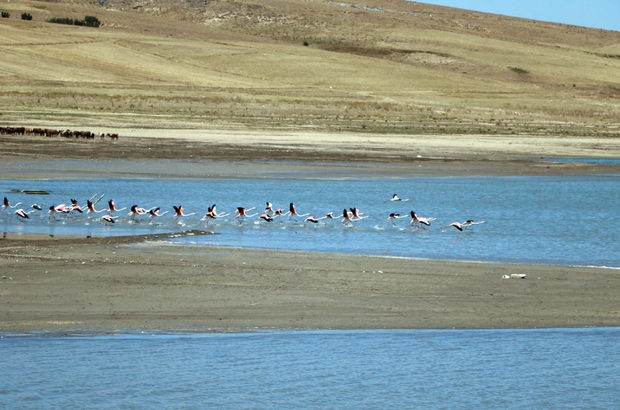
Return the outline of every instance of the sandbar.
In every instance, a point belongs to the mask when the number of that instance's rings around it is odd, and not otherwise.
[[[0,239],[0,332],[146,330],[179,331],[237,331],[283,329],[426,329],[539,328],[620,326],[620,270],[606,268],[483,263],[251,249],[175,246],[164,243],[165,235],[99,238],[26,237],[10,234]],[[270,138],[266,132],[244,133],[189,132],[182,130],[129,130],[115,143],[108,141],[65,141],[26,137],[28,145],[14,137],[0,136],[0,179],[30,179],[58,177],[45,163],[49,161],[66,161],[58,171],[69,179],[74,172],[82,177],[153,175],[243,177],[254,174],[281,176],[292,169],[312,175],[380,176],[451,175],[558,175],[619,174],[619,165],[531,161],[527,158],[543,152],[559,156],[618,158],[618,140],[501,138],[465,137],[456,145],[447,136],[408,139],[362,135],[334,136],[297,134],[289,138]]]

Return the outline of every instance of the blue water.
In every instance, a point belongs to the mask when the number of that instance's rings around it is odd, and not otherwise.
[[[546,330],[364,331],[324,331],[188,334],[127,333],[15,335],[0,334],[0,408],[322,408],[400,409],[405,408],[536,408],[605,409],[620,408],[620,329],[554,329]],[[323,251],[422,258],[620,267],[619,212],[620,176],[552,177],[385,177],[367,170],[363,176],[331,170],[297,173],[295,169],[252,176],[242,172],[238,178],[199,177],[205,170],[192,174],[191,165],[156,163],[164,178],[150,172],[129,178],[113,177],[98,179],[83,173],[83,163],[65,163],[38,163],[50,171],[48,180],[0,180],[0,190],[14,203],[56,205],[77,197],[82,205],[95,193],[106,195],[97,208],[103,208],[107,199],[114,199],[118,207],[162,207],[162,212],[182,203],[187,213],[198,213],[175,224],[169,213],[154,224],[121,222],[109,227],[84,217],[48,221],[44,213],[24,223],[9,219],[10,211],[0,216],[0,227],[4,232],[86,236],[184,232],[189,229],[212,231],[213,235],[182,236],[165,240],[177,245],[203,247],[224,246]],[[205,226],[198,220],[214,202],[220,212],[232,213],[238,206],[262,208],[267,200],[284,209],[293,201],[301,214],[309,212],[319,217],[331,211],[340,216],[343,208],[356,207],[371,217],[344,228],[336,219],[325,225],[304,227],[302,220],[268,224],[253,219],[240,223],[226,219]],[[409,218],[396,220],[394,226],[383,224],[391,212],[406,214],[413,209],[422,217],[437,217],[427,231],[407,228]],[[486,222],[464,232],[439,226],[469,219]],[[10,192],[14,189],[46,189],[51,194],[41,196]],[[384,203],[395,193],[410,202]],[[93,172],[101,172],[111,164],[94,163]],[[119,162],[113,167],[122,176],[126,166]],[[29,174],[15,165],[15,174]]]
[[[615,165],[620,164],[620,158],[592,158],[558,157],[552,157],[548,158],[542,157],[537,160],[552,162],[571,162],[584,163],[599,164],[606,165],[604,164]]]
[[[375,177],[331,179],[326,177],[318,178],[152,178],[60,179],[57,175],[48,180],[0,180],[0,189],[14,203],[21,201],[27,207],[34,202],[42,202],[47,206],[70,202],[70,198],[78,198],[82,206],[94,193],[106,195],[97,207],[104,208],[107,199],[114,199],[118,207],[129,207],[134,204],[147,208],[157,206],[172,213],[157,219],[155,224],[119,222],[112,227],[81,217],[49,222],[44,213],[24,223],[8,219],[9,213],[0,218],[0,227],[4,232],[35,233],[54,235],[110,235],[177,232],[193,229],[212,231],[215,235],[183,237],[170,240],[185,244],[321,251],[421,258],[513,263],[532,263],[620,267],[620,242],[617,231],[620,221],[620,176],[546,177],[433,177],[395,178]],[[321,224],[304,227],[302,218],[284,223],[259,223],[255,217],[241,224],[226,218],[205,227],[199,219],[213,203],[217,203],[219,212],[233,213],[237,206],[253,207],[262,212],[266,201],[272,202],[274,207],[287,209],[290,202],[295,202],[299,213],[310,213],[317,217],[333,212],[339,217],[325,226]],[[420,216],[437,218],[427,230],[408,229],[409,218],[395,220],[394,225],[385,223],[390,212],[408,215],[412,209]],[[340,225],[342,209],[356,207],[370,217],[349,227]],[[486,222],[463,232],[440,226],[468,219]],[[186,213],[197,212],[174,225],[171,206],[183,204]],[[51,195],[37,196],[9,192],[15,189],[47,189]],[[384,203],[395,194],[411,201]]]
[[[29,409],[102,408],[240,408],[324,409],[328,408],[391,409],[413,408],[576,409],[617,409],[620,405],[620,329],[549,330],[355,331],[322,331],[178,335],[123,334],[110,336],[41,337],[37,336],[0,338],[0,355],[3,375],[0,379],[0,407]]]

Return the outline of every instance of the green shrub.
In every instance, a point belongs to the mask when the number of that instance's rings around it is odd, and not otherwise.
[[[86,16],[84,20],[80,20],[68,18],[63,18],[53,17],[46,20],[46,22],[59,24],[63,24],[80,26],[95,27],[95,28],[99,27],[101,23],[96,17],[92,16]]]
[[[509,65],[507,68],[521,75],[527,74],[528,72],[528,71],[515,66]]]
[[[21,14],[21,19],[24,20],[32,20],[32,15],[30,13],[26,13],[26,12]]]
[[[93,16],[85,16],[84,23],[85,21],[85,26],[98,28],[100,25],[101,24],[97,17]]]
[[[48,19],[47,18],[46,22],[60,24],[64,24],[73,25],[73,19],[69,18],[65,18],[53,17]]]
[[[4,12],[1,12],[1,17],[4,18],[8,18],[10,17],[10,13],[6,12],[2,11]]]

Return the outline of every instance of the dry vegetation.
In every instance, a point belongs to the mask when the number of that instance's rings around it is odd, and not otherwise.
[[[620,33],[485,14],[397,0],[378,0],[373,3],[346,3],[318,0],[203,0],[100,0],[89,2],[73,0],[42,1],[20,0],[1,3],[0,8],[16,16],[28,11],[34,20],[0,19],[0,76],[2,83],[0,125],[73,127],[225,129],[344,131],[409,134],[463,134],[619,136],[620,58]],[[86,14],[96,16],[104,23],[99,29],[45,23],[49,17],[83,18]]]

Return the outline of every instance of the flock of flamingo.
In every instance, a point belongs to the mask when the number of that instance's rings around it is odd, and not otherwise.
[[[256,207],[247,208],[238,206],[232,214],[224,213],[218,213],[215,204],[209,207],[206,213],[199,219],[206,227],[210,221],[228,217],[228,221],[241,224],[252,219],[269,223],[276,221],[284,222],[303,220],[303,225],[316,224],[328,225],[328,221],[340,219],[340,224],[344,226],[353,226],[356,222],[371,217],[355,208],[344,209],[339,217],[330,212],[318,218],[309,213],[303,214],[298,213],[294,203],[290,203],[288,212],[281,208],[274,208],[271,202],[266,202],[266,206],[263,212],[257,212],[250,214]],[[71,204],[61,204],[49,206],[47,213],[47,217],[50,222],[85,214],[89,220],[95,218],[102,224],[111,225],[121,221],[136,223],[142,222],[153,223],[155,219],[167,215],[169,211],[160,212],[161,207],[154,207],[146,209],[134,204],[124,219],[118,214],[128,208],[117,208],[113,200],[109,199],[107,209],[96,210],[96,205],[103,199],[104,195],[99,196],[95,195],[87,200],[85,206],[80,206],[78,200],[71,198]],[[9,221],[16,217],[18,221],[24,222],[30,219],[29,215],[44,209],[42,205],[34,204],[27,210],[20,208],[21,202],[11,205],[8,198],[4,197],[3,205],[0,209],[0,216],[10,211]],[[387,219],[382,226],[389,225],[395,226],[394,220],[410,217],[410,221],[406,228],[421,229],[427,229],[436,218],[432,217],[419,217],[413,210],[408,214],[390,213]],[[466,220],[465,222],[453,222],[447,225],[441,226],[441,230],[452,227],[460,231],[485,222],[481,221]],[[180,222],[181,218],[196,215],[196,212],[186,214],[183,205],[173,206],[173,220],[175,224]],[[408,202],[410,199],[401,199],[395,193],[392,198],[383,202]],[[106,213],[99,217],[95,216],[100,213]]]

